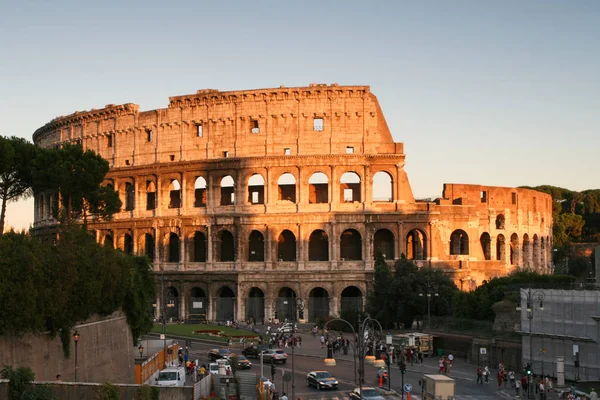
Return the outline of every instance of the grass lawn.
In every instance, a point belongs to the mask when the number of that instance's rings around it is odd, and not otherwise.
[[[176,335],[191,338],[204,339],[227,342],[228,337],[235,339],[241,336],[253,336],[258,337],[259,335],[252,332],[223,326],[206,324],[166,324],[166,331],[167,335]],[[214,330],[222,332],[223,336],[212,335],[208,334],[194,334],[193,332],[199,330]],[[151,331],[155,333],[162,333],[162,324],[158,324],[153,326]]]

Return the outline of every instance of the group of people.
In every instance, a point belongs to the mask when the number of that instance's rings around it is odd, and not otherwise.
[[[523,374],[520,379],[517,379],[515,372],[511,369],[506,368],[503,362],[500,362],[496,376],[498,388],[507,388],[509,384],[515,390],[517,398],[520,395],[521,389],[525,395],[529,389],[529,383],[527,375]],[[545,399],[545,394],[553,389],[552,379],[548,376],[545,377],[539,376],[533,379],[533,390],[535,390],[535,394],[539,394],[541,399]],[[477,384],[489,383],[489,377],[492,373],[487,365],[482,370],[481,366],[477,368]]]
[[[438,373],[442,374],[449,375],[453,365],[453,361],[454,357],[452,354],[447,355],[449,356],[445,356],[445,355],[441,357],[438,363],[439,369]]]

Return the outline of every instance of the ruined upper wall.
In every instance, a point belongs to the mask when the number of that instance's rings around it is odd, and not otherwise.
[[[171,97],[168,108],[141,112],[136,104],[109,105],[102,109],[76,113],[55,119],[35,132],[32,138],[36,144],[46,147],[66,142],[81,142],[86,149],[92,149],[108,160],[116,167],[178,161],[185,161],[231,157],[259,157],[264,156],[345,154],[352,150],[355,154],[390,154],[403,155],[403,144],[394,142],[377,100],[368,86],[319,85],[305,87],[266,89],[222,92],[210,89],[201,90],[194,94]]]

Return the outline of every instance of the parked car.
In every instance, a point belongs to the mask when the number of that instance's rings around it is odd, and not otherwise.
[[[294,323],[284,323],[283,325],[277,328],[277,333],[297,333],[298,331],[297,325]]]
[[[265,363],[268,362],[272,363],[279,362],[285,364],[287,360],[288,356],[283,350],[279,349],[268,349],[263,352],[263,360]]]
[[[338,387],[338,381],[327,371],[311,371],[307,376],[307,386],[315,386],[319,390],[327,388],[328,389],[333,389]]]
[[[237,358],[238,368],[241,369],[247,369],[251,368],[252,364],[246,357],[242,355],[238,355],[231,353],[227,358],[227,359],[231,365],[232,361],[232,358],[235,357]]]
[[[209,366],[209,373],[212,374],[218,374],[219,372],[219,368],[217,363],[210,363]],[[229,364],[225,364],[226,375],[227,374],[231,374],[231,367]]]
[[[376,388],[372,387],[362,387],[362,399],[373,400],[385,400],[381,394]],[[350,398],[360,400],[361,398],[360,393],[360,388],[355,388],[350,394]]]
[[[186,378],[185,368],[181,367],[170,367],[164,369],[160,371],[158,375],[155,379],[155,385],[160,386],[184,386]]]
[[[248,358],[260,358],[260,354],[265,350],[266,350],[270,349],[268,345],[254,345],[247,347],[243,350],[242,351],[242,355],[243,355]]]
[[[231,354],[230,350],[226,348],[223,348],[219,349],[213,349],[209,350],[208,355],[208,357],[210,361],[216,361],[217,359],[226,358]]]

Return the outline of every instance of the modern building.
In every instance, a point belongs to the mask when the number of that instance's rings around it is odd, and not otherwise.
[[[370,87],[311,84],[307,87],[262,89],[224,92],[209,89],[170,98],[168,108],[141,112],[136,104],[114,105],[57,118],[34,132],[34,143],[46,147],[76,142],[108,159],[111,167],[105,183],[119,190],[124,208],[110,221],[94,221],[90,224],[99,242],[136,254],[147,254],[153,261],[160,293],[167,299],[169,318],[206,317],[211,320],[285,318],[310,320],[362,308],[372,280],[374,258],[378,249],[390,264],[403,253],[419,265],[443,268],[462,290],[469,290],[488,278],[504,275],[518,267],[550,271],[552,208],[551,196],[533,190],[446,183],[441,198],[430,201],[415,201],[405,169],[404,143],[394,142],[380,106]],[[42,230],[56,224],[49,211],[53,193],[35,193],[35,229]],[[157,301],[157,314],[164,299]]]

